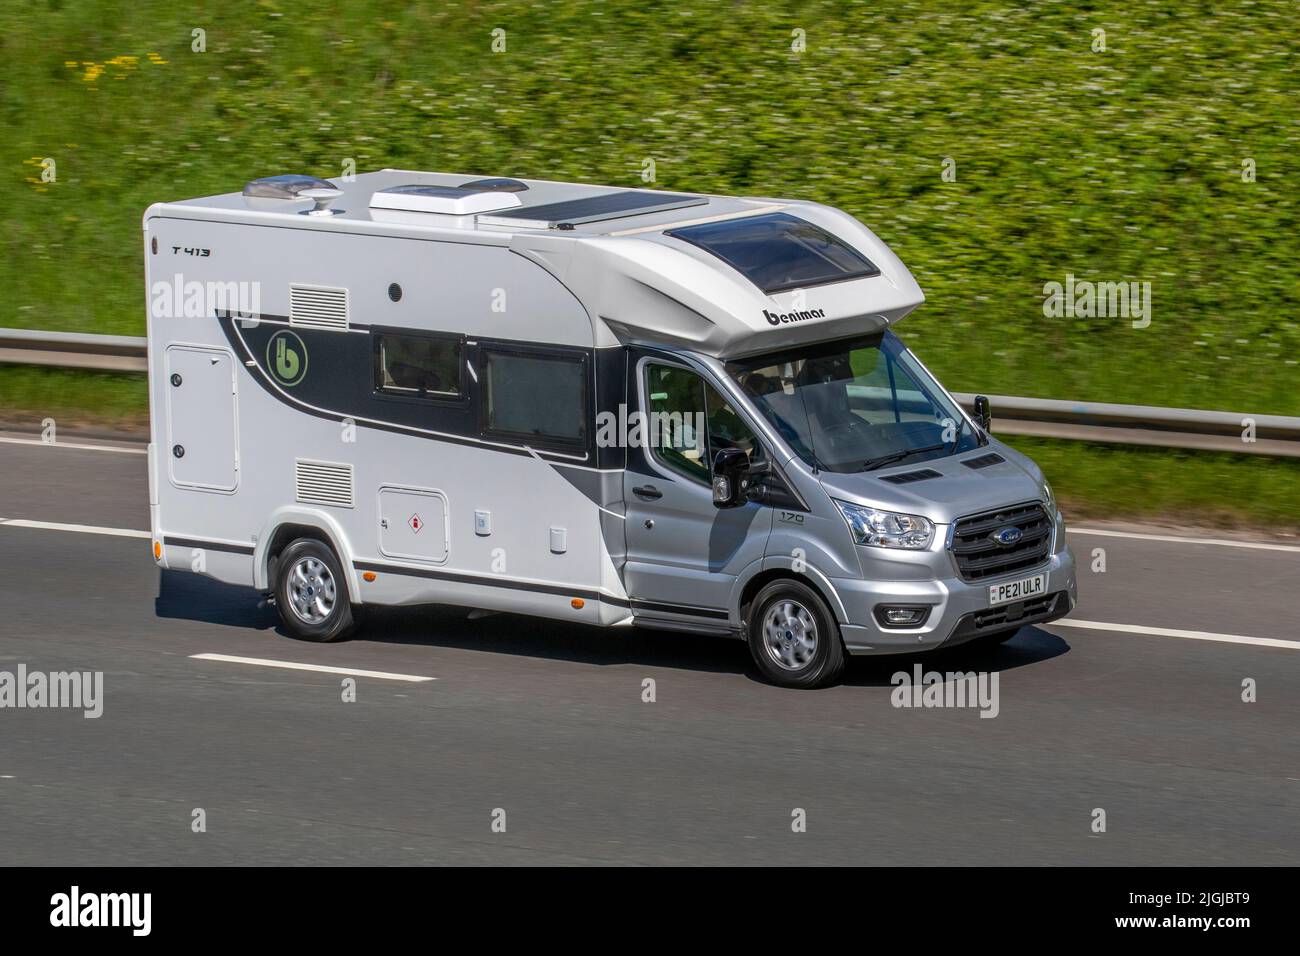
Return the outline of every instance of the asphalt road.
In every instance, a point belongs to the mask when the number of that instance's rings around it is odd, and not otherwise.
[[[797,864],[1296,864],[1300,859],[1300,633],[1295,608],[1300,552],[1074,533],[1070,541],[1086,570],[1096,547],[1106,551],[1106,573],[1083,572],[1077,620],[1115,626],[1106,630],[1048,624],[991,651],[960,649],[927,658],[854,660],[842,685],[811,693],[760,684],[740,643],[681,635],[584,629],[507,615],[468,620],[463,609],[411,609],[377,614],[365,636],[341,645],[317,646],[281,636],[273,609],[258,609],[254,593],[154,567],[146,539],[0,523],[0,671],[104,671],[104,710],[99,720],[71,710],[0,709],[0,862],[7,864]],[[0,447],[0,519],[147,529],[144,455],[2,443]],[[902,709],[891,706],[890,676],[920,660],[927,670],[991,670],[999,677],[999,714],[983,720],[976,709]],[[356,702],[343,703],[340,675],[193,659],[204,652],[437,678],[424,683],[358,678]],[[1134,633],[1133,626],[1201,633],[1202,638]],[[1223,641],[1222,635],[1294,642],[1294,647]],[[1257,702],[1241,701],[1246,677],[1257,681]],[[641,701],[645,678],[656,681],[656,702]],[[791,831],[796,807],[806,812],[806,832]],[[1105,809],[1106,831],[1093,833],[1094,809]],[[205,813],[206,832],[191,831],[196,808]],[[505,832],[493,832],[496,810],[505,811]]]

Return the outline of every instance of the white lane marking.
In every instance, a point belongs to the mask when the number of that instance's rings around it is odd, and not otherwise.
[[[1197,631],[1103,622],[1086,621],[1069,619],[1060,619],[1050,623],[1051,625],[1169,637],[1188,639],[1284,648],[1300,650],[1300,641],[1294,641]]]
[[[148,539],[152,534],[147,531],[82,525],[78,524],[68,524],[21,519],[6,519],[0,518],[0,525],[14,527],[116,536]]]
[[[1229,539],[1196,538],[1176,536],[1069,527],[1067,533],[1085,535],[1115,537],[1183,544],[1210,545],[1300,553],[1300,546],[1294,545],[1241,541]]]
[[[297,670],[409,682],[426,682],[436,680],[432,677],[384,672],[310,664],[207,653],[191,655],[191,659],[243,664]]]
[[[92,444],[62,442],[58,441],[48,442],[37,439],[24,439],[5,437],[0,437],[0,443],[5,443],[27,445],[34,445],[81,450],[102,451],[133,454],[147,454],[147,448]]]

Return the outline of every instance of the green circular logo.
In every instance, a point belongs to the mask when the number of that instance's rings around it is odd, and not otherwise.
[[[267,368],[275,379],[281,384],[287,387],[296,386],[306,375],[308,358],[305,345],[297,334],[288,330],[280,330],[273,335],[268,343],[266,359]]]

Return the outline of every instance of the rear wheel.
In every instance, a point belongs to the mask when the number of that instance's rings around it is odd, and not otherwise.
[[[799,582],[787,579],[772,582],[763,588],[754,599],[748,626],[748,642],[752,657],[763,676],[772,683],[790,688],[814,688],[828,685],[839,677],[845,665],[845,654],[838,625],[826,604],[813,589]]]
[[[275,591],[277,609],[286,628],[297,637],[316,642],[331,642],[345,638],[355,624],[346,582],[340,565],[331,548],[318,540],[302,538],[291,542],[278,557]]]

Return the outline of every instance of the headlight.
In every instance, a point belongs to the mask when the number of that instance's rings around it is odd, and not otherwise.
[[[1049,482],[1044,477],[1043,484],[1043,492],[1045,503],[1048,507],[1049,513],[1053,518],[1057,518],[1061,517],[1060,509],[1056,502],[1052,488]]]
[[[836,504],[844,517],[857,544],[885,548],[920,550],[928,548],[934,537],[934,524],[926,517],[882,511],[872,508],[835,500]]]

